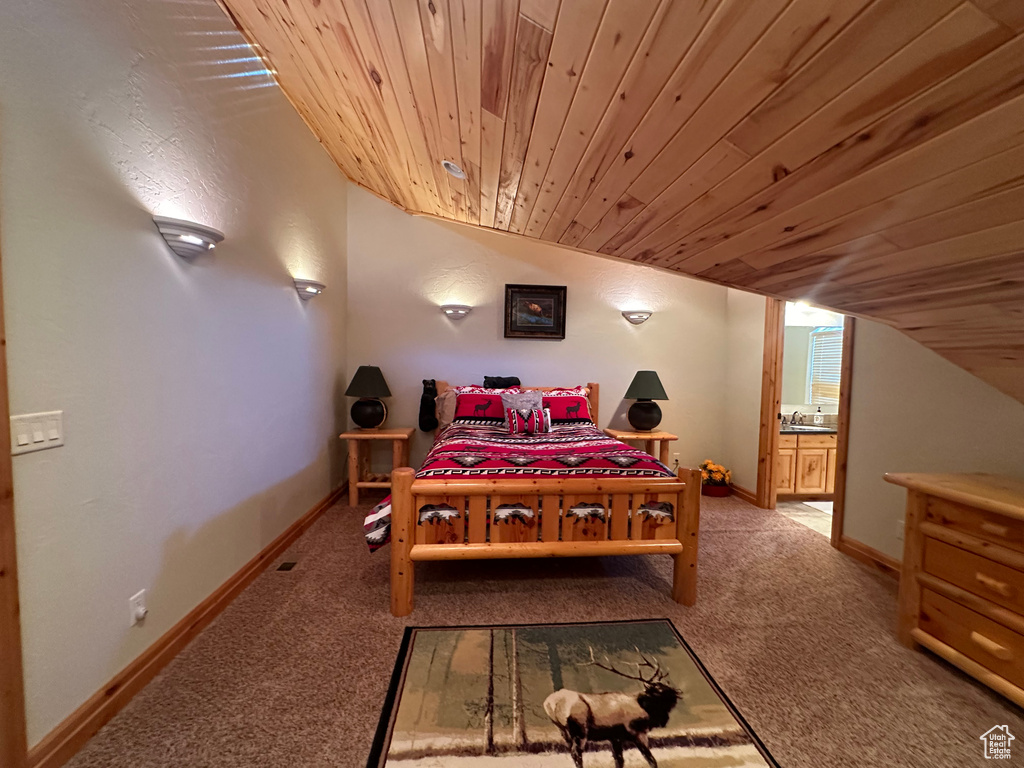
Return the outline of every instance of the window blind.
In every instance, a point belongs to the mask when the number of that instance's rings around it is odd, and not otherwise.
[[[843,329],[839,327],[820,327],[811,332],[811,336],[809,385],[810,393],[810,403],[816,405],[838,405],[841,373]]]

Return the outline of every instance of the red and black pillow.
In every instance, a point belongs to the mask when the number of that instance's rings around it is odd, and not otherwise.
[[[478,392],[459,393],[457,397],[453,422],[482,425],[503,424],[505,419],[505,412],[500,395],[492,391],[488,393]]]
[[[550,411],[552,424],[583,424],[592,422],[586,390],[580,387],[573,389],[547,391],[543,398],[543,406]]]
[[[508,433],[513,435],[518,434],[536,434],[550,431],[551,427],[550,412],[546,409],[522,410],[509,407],[506,411],[506,422],[508,426]]]

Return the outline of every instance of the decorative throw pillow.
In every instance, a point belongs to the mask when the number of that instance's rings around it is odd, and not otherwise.
[[[516,392],[520,392],[520,387],[514,386],[507,388],[490,388],[474,385],[466,385],[462,386],[449,387],[458,394],[472,394],[477,393],[481,394],[498,395],[505,393]]]
[[[506,411],[506,421],[509,434],[536,434],[550,431],[550,412],[545,409],[536,409],[528,410],[509,408]]]
[[[526,430],[528,434],[537,434],[551,431],[551,418],[549,409],[535,409],[530,412],[530,415],[527,420]]]
[[[436,397],[435,402],[435,406],[440,429],[452,423],[454,418],[457,398],[457,394],[453,389],[449,388]]]
[[[541,392],[537,390],[527,390],[525,391],[506,392],[501,395],[502,405],[506,410],[511,408],[521,410],[529,410],[543,408],[543,396]]]
[[[573,388],[554,388],[544,392],[544,396],[578,396],[589,397],[590,391],[588,387],[587,387],[581,385]]]
[[[462,393],[457,395],[453,422],[487,425],[492,424],[500,425],[504,422],[505,412],[502,405],[501,396],[490,391],[486,394],[482,393]]]
[[[514,376],[507,377],[493,376],[484,376],[483,386],[486,388],[507,388],[519,386],[521,382],[519,378]]]
[[[524,413],[514,408],[506,408],[506,421],[508,434],[513,435],[526,433],[526,419]],[[531,413],[527,410],[526,414]]]
[[[578,394],[553,396],[549,394],[543,398],[543,406],[551,412],[551,422],[555,424],[582,423],[592,422],[587,398]]]

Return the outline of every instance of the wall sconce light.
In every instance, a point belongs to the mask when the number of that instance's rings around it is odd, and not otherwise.
[[[190,259],[202,254],[214,248],[216,244],[224,240],[224,234],[214,228],[183,220],[159,216],[155,216],[153,219],[159,231],[173,252],[182,258]]]
[[[305,301],[321,294],[326,288],[325,284],[312,280],[300,279],[294,278],[293,282],[300,298]]]
[[[440,307],[441,311],[448,317],[454,320],[462,319],[468,315],[472,310],[472,306],[463,305],[449,304]]]
[[[622,314],[631,324],[638,325],[643,323],[650,318],[653,313],[649,311],[641,311],[638,310],[634,311],[622,311]]]

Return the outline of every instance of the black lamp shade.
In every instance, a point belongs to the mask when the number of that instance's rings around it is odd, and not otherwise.
[[[379,398],[392,396],[390,390],[379,367],[373,366],[360,366],[353,377],[345,393],[348,396],[363,398]]]
[[[625,395],[625,399],[644,400],[669,400],[657,373],[653,371],[637,371]]]

